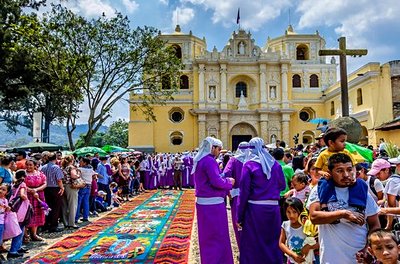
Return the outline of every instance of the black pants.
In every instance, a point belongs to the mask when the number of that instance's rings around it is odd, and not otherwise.
[[[174,170],[174,177],[173,175],[174,183],[174,189],[178,190],[178,186],[180,190],[182,190],[182,171],[178,170]]]
[[[46,202],[51,210],[47,216],[46,215],[46,220],[45,225],[47,229],[51,231],[56,229],[58,227],[58,223],[60,216],[62,203],[62,199],[60,195],[57,193],[61,190],[60,189],[59,187],[45,187],[44,191]]]

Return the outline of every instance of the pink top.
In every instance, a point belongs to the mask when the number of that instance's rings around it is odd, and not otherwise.
[[[8,206],[8,202],[6,198],[0,198],[0,224],[4,224],[5,218],[5,208],[3,207]]]
[[[311,190],[309,186],[307,185],[305,188],[300,191],[298,191],[294,190],[293,195],[293,197],[297,198],[303,202],[303,204],[309,195]]]

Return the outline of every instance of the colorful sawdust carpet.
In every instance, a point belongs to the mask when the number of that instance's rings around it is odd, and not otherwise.
[[[138,197],[93,223],[81,229],[55,244],[44,252],[30,259],[27,263],[94,263],[117,262],[140,263],[187,263],[190,243],[190,238],[194,216],[194,206],[195,200],[193,191],[157,191],[159,192],[146,193]]]

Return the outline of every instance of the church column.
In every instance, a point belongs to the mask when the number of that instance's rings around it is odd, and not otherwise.
[[[204,64],[200,64],[199,67],[199,109],[204,109],[205,107],[205,96],[204,98],[205,93],[204,88],[205,88],[204,77],[205,69]]]
[[[259,77],[260,85],[260,100],[261,108],[266,108],[267,100],[267,94],[266,75],[266,66],[265,64],[261,64],[260,67],[260,79]]]
[[[226,68],[226,64],[221,64],[220,71],[220,90],[221,94],[220,95],[221,100],[220,105],[220,109],[227,109],[227,98],[226,93],[227,89],[226,84],[227,84],[226,75],[227,70]]]
[[[290,114],[282,114],[282,140],[285,141],[287,145],[290,145],[291,142],[290,141],[289,135],[290,131],[289,130]]]
[[[260,130],[259,137],[261,137],[264,141],[266,144],[271,143],[269,138],[268,131],[268,113],[261,113],[260,115],[260,119],[259,124]]]
[[[199,143],[199,147],[203,139],[207,136],[206,129],[206,115],[204,114],[199,114],[198,117],[198,127]]]
[[[220,139],[223,143],[224,148],[227,149],[229,148],[229,141],[228,137],[229,133],[228,128],[228,114],[224,113],[221,113],[220,118],[220,136],[219,134]]]
[[[281,81],[282,99],[282,108],[289,108],[288,99],[288,80],[287,82],[288,65],[286,64],[282,64],[281,69]]]

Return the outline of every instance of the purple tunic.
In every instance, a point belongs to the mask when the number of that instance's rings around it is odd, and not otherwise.
[[[235,179],[235,183],[232,190],[231,195],[232,198],[231,209],[232,222],[235,233],[235,235],[238,246],[240,245],[240,231],[238,231],[237,224],[237,214],[238,198],[239,198],[237,190],[239,189],[239,187],[241,175],[243,164],[242,162],[234,157],[231,157],[228,162],[223,172],[225,177],[230,177]]]
[[[251,161],[247,161],[243,166],[240,184],[240,191],[238,211],[238,222],[242,224],[242,228],[240,248],[240,264],[255,263],[264,263],[279,264],[283,263],[282,256],[279,246],[279,242],[281,221],[279,205],[269,205],[249,203],[248,200],[257,201],[263,201],[270,200],[278,202],[280,197],[280,191],[285,188],[285,180],[281,166],[277,162],[272,166],[271,173],[271,178],[268,180],[262,169],[261,164]]]
[[[218,264],[222,263],[227,264],[233,264],[232,250],[231,248],[226,207],[223,201],[221,203],[209,205],[201,205],[196,203],[199,242],[201,263],[206,264]],[[201,159],[197,164],[196,170],[194,174],[196,188],[195,193],[196,197],[203,198],[219,197],[224,198],[227,191],[231,189],[232,185],[228,179],[220,177],[218,166],[213,156],[210,154]]]
[[[182,172],[182,186],[188,188],[186,187],[190,187],[190,178],[193,162],[193,160],[188,156],[187,156],[183,158],[183,162],[184,168]]]

